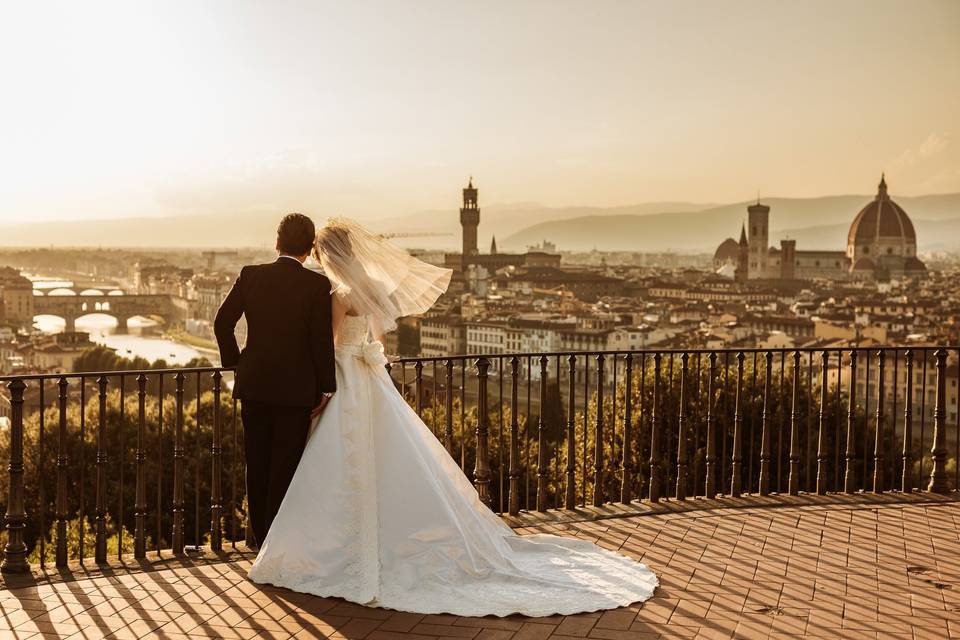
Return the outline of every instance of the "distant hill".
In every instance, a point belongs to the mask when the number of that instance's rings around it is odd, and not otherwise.
[[[565,250],[663,250],[712,251],[726,237],[738,237],[748,202],[720,205],[679,202],[657,202],[618,207],[549,207],[526,203],[481,207],[480,244],[484,251],[495,233],[501,250],[520,250],[546,239]],[[243,214],[225,213],[175,217],[145,217],[98,220],[38,222],[0,226],[0,246],[272,247],[277,222],[282,212],[264,211]],[[873,196],[844,195],[809,199],[763,198],[771,208],[771,239],[775,244],[784,233],[796,238],[801,248],[842,248],[851,219]],[[393,218],[380,218],[366,224],[381,233],[407,233],[415,236],[397,240],[405,246],[432,249],[453,249],[461,246],[458,208],[455,203],[450,209],[425,211]],[[914,197],[895,197],[916,223],[921,250],[959,247],[960,241],[956,220],[960,218],[960,193]],[[416,237],[421,232],[450,234],[444,236]]]
[[[780,238],[791,238],[797,240],[798,248],[835,249],[845,249],[849,223],[845,224],[826,225],[797,229],[784,230],[771,237],[771,245],[778,246]],[[960,250],[960,217],[950,220],[912,220],[918,237],[918,251]]]
[[[559,249],[574,250],[606,249],[615,250],[656,250],[713,251],[725,237],[738,237],[749,201],[691,212],[638,215],[598,215],[549,221],[532,225],[508,237],[498,240],[498,246],[516,250],[536,243],[545,238],[557,244]],[[799,248],[843,248],[847,231],[854,216],[873,197],[848,195],[808,199],[764,198],[763,202],[771,207],[771,237],[774,242],[786,234],[797,239]],[[914,197],[894,197],[916,223],[920,250],[960,246],[960,234],[943,235],[955,228],[951,220],[960,219],[960,193]],[[926,226],[927,222],[944,222],[943,226]]]
[[[481,202],[481,237],[488,237],[493,234],[503,237],[513,234],[529,226],[544,222],[602,215],[645,215],[659,213],[672,213],[703,210],[718,205],[706,203],[674,202],[655,202],[609,208],[585,206],[549,207],[531,203],[505,204],[486,206]],[[423,211],[395,218],[383,219],[370,223],[386,232],[414,232],[418,231],[455,232],[459,239],[459,205],[449,209]]]
[[[148,217],[71,221],[49,221],[0,226],[0,246],[95,246],[152,247],[256,247],[274,244],[276,228],[280,215],[276,213],[216,214],[176,217]]]
[[[191,216],[163,217],[138,217],[96,220],[35,222],[0,226],[0,246],[114,246],[137,247],[256,247],[273,244],[276,226],[283,212],[265,211],[241,214],[219,213]],[[492,234],[503,237],[536,222],[592,215],[611,210],[638,215],[662,211],[680,211],[709,206],[682,202],[658,202],[607,209],[592,207],[550,208],[528,203],[482,207],[480,237],[488,243]],[[453,206],[448,210],[423,211],[398,217],[364,221],[371,229],[383,233],[449,233],[439,237],[414,237],[397,240],[405,246],[435,249],[454,249],[460,247],[459,207]],[[318,215],[314,220],[320,225],[326,218]]]

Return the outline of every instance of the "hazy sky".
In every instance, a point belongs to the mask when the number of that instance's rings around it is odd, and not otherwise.
[[[459,189],[472,173],[481,187],[481,203],[536,202],[548,205],[621,205],[653,200],[738,201],[757,193],[793,196],[872,192],[883,169],[894,195],[960,191],[960,2],[863,0],[720,2],[404,1],[390,2],[250,1],[71,2],[7,2],[0,12],[0,221],[286,209],[374,218],[458,205]]]

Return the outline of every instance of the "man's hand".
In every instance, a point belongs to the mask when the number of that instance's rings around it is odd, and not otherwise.
[[[324,410],[329,402],[333,394],[324,394],[321,398],[320,403],[316,407],[311,410],[310,416],[311,420],[314,420],[321,415]]]

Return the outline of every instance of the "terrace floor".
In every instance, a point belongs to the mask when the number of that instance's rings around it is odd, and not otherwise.
[[[960,504],[954,497],[905,501],[802,500],[780,506],[759,502],[733,508],[653,509],[651,513],[585,521],[531,518],[519,531],[550,531],[592,540],[644,561],[659,574],[662,586],[648,603],[607,612],[545,618],[463,618],[445,615],[418,615],[368,608],[252,584],[244,577],[253,557],[248,551],[183,559],[167,557],[107,567],[77,567],[65,576],[43,573],[7,579],[0,593],[0,637],[139,638],[332,638],[382,640],[457,638],[480,640],[522,640],[588,638],[615,640],[691,637],[960,638]]]

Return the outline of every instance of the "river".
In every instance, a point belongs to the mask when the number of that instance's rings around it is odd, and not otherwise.
[[[158,335],[158,323],[152,319],[141,317],[131,318],[128,323],[128,330],[124,333],[117,332],[117,322],[111,315],[96,313],[76,319],[76,331],[89,332],[92,341],[115,350],[118,356],[128,358],[141,357],[151,362],[162,358],[172,365],[181,365],[196,357],[205,357],[215,364],[219,364],[219,358],[216,352],[187,345]],[[34,282],[34,289],[48,291],[47,295],[72,295],[62,288],[73,286],[70,280],[36,276],[24,274]],[[46,333],[59,333],[64,330],[65,324],[61,317],[42,315],[34,318],[34,326],[39,330]]]

